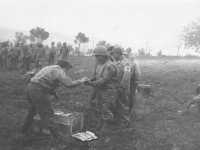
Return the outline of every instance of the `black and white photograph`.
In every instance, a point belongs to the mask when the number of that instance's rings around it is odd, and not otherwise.
[[[0,150],[200,150],[200,0],[194,0],[0,0],[0,137]]]

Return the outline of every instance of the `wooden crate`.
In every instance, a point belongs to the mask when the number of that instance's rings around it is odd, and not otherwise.
[[[80,131],[81,129],[82,131],[84,120],[84,114],[80,112],[74,112],[66,110],[54,110],[54,121],[58,126],[58,132],[62,134],[64,134],[71,135]],[[34,130],[49,134],[50,134],[49,130],[48,130],[44,128],[43,127],[41,120],[38,114],[34,118]],[[63,112],[64,115],[59,115],[55,113],[59,111]]]

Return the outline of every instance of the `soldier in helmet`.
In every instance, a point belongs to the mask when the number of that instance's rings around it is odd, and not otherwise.
[[[20,45],[19,43],[15,43],[15,47],[14,47],[12,52],[10,53],[10,57],[11,63],[10,69],[11,71],[12,67],[17,68],[19,58],[21,54],[21,50]]]
[[[48,59],[49,65],[53,65],[54,63],[54,58],[56,53],[56,49],[54,45],[54,41],[53,43],[52,41],[51,46],[49,54],[49,61]]]
[[[31,53],[27,45],[23,45],[22,48],[22,62],[21,69],[25,69],[25,66],[27,71],[30,70],[31,57]]]
[[[34,53],[33,57],[37,58],[36,59],[36,66],[35,64],[36,68],[40,68],[40,69],[44,66],[46,59],[46,52],[44,47],[42,43],[38,43],[37,46],[37,48]]]
[[[99,64],[95,72],[95,76],[89,81],[88,81],[84,83],[89,86],[96,87],[97,89],[96,98],[97,96],[97,103],[96,108],[99,113],[98,118],[98,122],[95,128],[90,129],[97,134],[100,135],[104,134],[104,133],[109,131],[113,120],[114,115],[113,113],[115,109],[116,101],[116,97],[117,93],[116,89],[117,83],[117,71],[113,63],[109,60],[106,48],[103,46],[98,46],[94,49],[93,54],[99,63]]]
[[[67,44],[68,43],[64,42],[62,47],[61,47],[59,60],[67,60],[69,55],[69,50],[67,46]]]
[[[132,110],[134,106],[134,104],[136,100],[137,95],[136,90],[139,84],[140,78],[140,69],[139,64],[135,57],[132,55],[131,55],[128,54],[124,56],[126,57],[130,60],[131,64],[131,74],[130,87],[129,102],[129,114],[133,113],[132,112]]]
[[[1,56],[1,68],[6,68],[7,66],[7,56],[9,52],[8,49],[8,42],[2,42],[1,45],[0,58]]]
[[[48,94],[50,94],[57,88],[59,84],[61,84],[67,88],[74,88],[81,85],[81,83],[82,83],[89,79],[85,77],[80,80],[77,80],[73,81],[70,77],[66,75],[66,71],[72,67],[72,66],[69,62],[65,61],[58,61],[57,65],[48,66],[43,68],[31,78],[31,80],[27,87],[26,94],[26,99],[29,105],[29,109],[26,116],[24,118],[22,122],[21,131],[22,134],[27,135],[29,131],[29,129],[33,123],[34,119],[33,119],[36,114],[37,113],[38,113],[41,119],[44,126],[49,130],[50,130],[51,136],[55,138],[59,139],[63,138],[59,135],[57,128],[57,126],[54,121],[54,112],[48,97]]]
[[[118,127],[120,128],[124,128],[128,127],[130,123],[129,114],[129,96],[130,84],[131,66],[130,61],[124,57],[123,56],[123,52],[122,48],[118,47],[114,47],[110,53],[113,57],[114,59],[114,63],[118,71],[117,77],[118,79],[117,98],[117,119]]]

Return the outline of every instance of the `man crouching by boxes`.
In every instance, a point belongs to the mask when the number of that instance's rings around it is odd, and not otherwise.
[[[27,87],[26,92],[26,100],[28,101],[29,105],[29,109],[27,114],[24,118],[22,122],[21,133],[25,135],[28,134],[28,130],[31,125],[33,124],[34,120],[34,116],[38,113],[41,119],[43,124],[50,132],[52,136],[53,137],[58,139],[62,138],[59,134],[57,129],[57,125],[53,122],[54,116],[54,112],[48,97],[48,94],[52,94],[52,93],[58,86],[60,82],[63,85],[68,88],[72,88],[82,85],[80,84],[84,82],[88,79],[85,77],[80,80],[76,80],[74,81],[73,82],[71,78],[67,76],[65,72],[70,68],[72,68],[72,66],[69,62],[65,61],[58,61],[57,65],[49,66],[45,67],[38,72],[34,77],[32,77],[30,82]]]

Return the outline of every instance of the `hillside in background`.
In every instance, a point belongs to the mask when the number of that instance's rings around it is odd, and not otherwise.
[[[56,43],[60,41],[63,43],[63,42],[67,42],[67,44],[70,44],[74,46],[75,47],[74,41],[75,37],[75,34],[74,37],[70,36],[66,36],[59,33],[50,32],[49,38],[46,40],[44,42],[45,45],[49,45],[50,47],[50,44],[53,40]],[[23,32],[23,34],[28,35],[29,35],[29,31],[25,31],[25,30],[23,31],[19,30],[11,29],[0,27],[0,41],[4,41],[8,40],[13,41],[15,38],[15,33],[18,32]],[[92,48],[93,48],[93,39],[91,38],[89,38],[89,43],[85,44],[82,44],[81,49],[83,51],[87,51],[87,49]],[[99,39],[95,38],[94,37],[94,44],[98,43]]]

